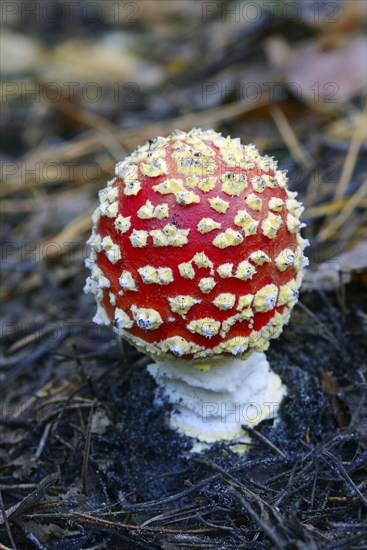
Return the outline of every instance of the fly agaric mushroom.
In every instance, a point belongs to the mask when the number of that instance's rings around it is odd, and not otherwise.
[[[97,304],[95,323],[113,325],[116,333],[156,361],[148,369],[174,407],[170,419],[171,426],[205,444],[218,440],[247,441],[242,424],[254,424],[276,415],[279,404],[286,391],[279,377],[271,371],[264,353],[271,339],[279,336],[298,298],[303,266],[307,263],[303,251],[307,243],[300,235],[302,206],[296,199],[296,193],[287,190],[285,172],[278,170],[272,158],[260,155],[254,145],[242,145],[239,139],[226,138],[212,130],[194,129],[187,133],[176,131],[167,137],[151,139],[116,166],[116,177],[99,193],[100,203],[93,216],[93,232],[88,242],[91,251],[87,264],[91,272],[84,290],[94,293]]]

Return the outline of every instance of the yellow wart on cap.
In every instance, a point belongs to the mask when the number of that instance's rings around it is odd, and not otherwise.
[[[201,291],[206,294],[211,292],[211,291],[214,287],[216,284],[215,280],[211,277],[206,277],[208,278],[203,278],[200,280],[198,285]]]
[[[241,280],[246,280],[251,279],[256,272],[256,268],[246,260],[240,262],[237,268],[235,277]]]
[[[273,214],[270,211],[267,217],[262,223],[262,230],[263,234],[269,238],[274,239],[276,236],[278,231],[283,224],[283,220],[282,220],[281,216]]]
[[[197,333],[208,338],[210,338],[218,334],[220,327],[220,322],[215,320],[211,318],[206,317],[201,319],[191,321],[187,326],[188,330],[193,333]]]
[[[169,217],[169,211],[168,204],[161,204],[154,207],[152,203],[149,200],[138,210],[137,214],[140,219],[152,219],[154,218],[159,219],[163,219]]]
[[[261,210],[262,204],[262,199],[253,193],[251,193],[245,197],[245,201],[248,206],[253,210],[257,211]]]
[[[190,308],[194,305],[201,302],[201,300],[198,300],[190,296],[186,295],[180,295],[174,298],[169,298],[170,307],[172,311],[179,314],[183,316],[186,315]]]
[[[120,329],[131,328],[134,324],[134,322],[122,309],[116,308],[114,314],[114,321],[116,326]]]
[[[138,269],[138,273],[139,273],[141,277],[143,282],[147,284],[153,284],[166,285],[171,283],[174,279],[173,274],[171,268],[155,268],[149,265]]]
[[[165,247],[167,246],[180,247],[187,243],[188,239],[187,237],[191,229],[179,229],[173,224],[168,224],[161,230],[151,230],[150,234],[153,238],[153,246],[158,247]]]
[[[264,180],[261,176],[255,176],[251,179],[251,183],[254,191],[261,193],[265,190],[266,186],[266,184]]]
[[[213,219],[209,218],[202,218],[198,224],[197,223],[197,228],[200,233],[203,234],[207,233],[215,229],[220,229],[221,227],[221,223],[215,222]]]
[[[129,238],[132,246],[136,248],[142,248],[146,246],[147,245],[147,241],[149,234],[147,231],[141,230],[135,230],[135,228]]]
[[[247,180],[245,175],[240,173],[227,172],[222,175],[222,191],[227,194],[231,196],[239,196],[243,190],[247,187]]]
[[[196,264],[198,268],[208,268],[212,269],[214,265],[213,263],[204,252],[197,252],[192,259],[192,262]]]
[[[263,251],[262,250],[258,250],[250,254],[249,259],[254,263],[259,266],[263,265],[266,261],[270,263],[272,261],[270,257]]]
[[[149,163],[141,163],[140,168],[142,173],[147,176],[154,177],[168,174],[168,167],[166,161],[159,157],[153,157]]]
[[[113,242],[111,238],[112,237],[107,236],[102,239],[101,246],[110,262],[114,264],[121,259],[121,254],[119,245]]]
[[[178,265],[178,266],[180,274],[183,278],[188,279],[193,279],[195,276],[195,271],[191,263],[192,262],[184,262]]]
[[[254,296],[253,294],[248,294],[239,297],[237,306],[236,310],[238,311],[242,311],[244,308],[248,308],[252,303]]]
[[[224,200],[219,197],[215,197],[215,198],[208,199],[209,202],[212,209],[219,213],[223,213],[224,214],[227,210],[229,208],[230,204],[229,202]]]
[[[266,312],[271,310],[275,307],[278,294],[278,289],[276,285],[272,284],[268,284],[259,290],[255,295],[253,303],[254,308],[258,312]]]
[[[130,229],[131,225],[131,216],[125,217],[119,215],[116,219],[114,223],[115,228],[120,232],[123,233],[127,232]]]
[[[259,222],[252,218],[249,213],[245,210],[239,210],[234,218],[234,222],[237,226],[241,227],[246,236],[252,235],[256,233]]]
[[[280,306],[298,300],[298,294],[299,294],[297,282],[293,278],[287,283],[280,287],[279,292],[278,305]]]
[[[220,294],[214,299],[213,304],[220,310],[228,310],[234,307],[235,302],[237,297],[233,294],[229,293],[223,293],[221,294]]]
[[[280,198],[274,197],[269,200],[269,209],[275,211],[275,212],[279,212],[282,210],[284,203],[284,201]]]
[[[164,181],[158,185],[153,186],[153,190],[163,195],[170,194],[174,194],[184,189],[184,184],[182,179],[169,178]]]
[[[217,271],[220,277],[223,278],[228,278],[233,276],[232,273],[234,265],[233,263],[226,263],[218,266]]]
[[[151,308],[143,308],[132,305],[131,309],[134,319],[139,327],[144,330],[154,330],[158,328],[163,322],[163,321],[159,312]]]
[[[213,245],[217,247],[222,249],[226,248],[230,246],[236,246],[242,243],[243,239],[242,235],[238,232],[230,228],[224,232],[220,233],[215,237],[213,241]]]
[[[285,249],[281,251],[275,259],[275,262],[278,269],[282,272],[286,270],[288,266],[293,265],[295,260],[295,254],[291,249],[287,248],[285,248]]]
[[[214,189],[216,184],[216,178],[213,176],[209,177],[207,177],[200,180],[198,184],[198,188],[205,193],[210,191]]]
[[[125,270],[124,270],[121,275],[119,279],[119,283],[122,288],[126,290],[135,291],[137,291],[136,285],[132,275],[129,271]]]

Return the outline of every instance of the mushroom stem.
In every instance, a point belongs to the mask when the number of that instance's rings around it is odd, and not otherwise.
[[[280,402],[286,393],[286,388],[282,383],[280,377],[272,371],[264,353],[253,352],[247,359],[229,358],[212,360],[204,363],[180,360],[160,360],[148,366],[148,370],[158,384],[157,399],[166,398],[173,406],[169,421],[171,427],[194,439],[192,452],[200,451],[217,441],[233,442],[235,451],[244,452],[250,439],[243,426],[253,427],[264,420],[277,417]]]

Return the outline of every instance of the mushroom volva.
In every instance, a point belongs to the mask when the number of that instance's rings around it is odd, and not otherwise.
[[[110,325],[118,335],[155,360],[148,368],[164,394],[173,405],[170,421],[171,426],[196,439],[196,449],[219,440],[241,443],[248,440],[243,425],[254,425],[267,418],[276,417],[280,401],[287,391],[277,374],[272,372],[264,353],[271,339],[279,336],[297,300],[304,265],[308,262],[303,253],[307,241],[300,236],[302,205],[296,199],[296,193],[288,191],[286,173],[278,169],[273,158],[260,155],[255,145],[242,145],[239,139],[231,139],[211,130],[194,129],[189,132],[176,131],[168,136],[151,139],[116,166],[116,175],[99,194],[100,203],[93,216],[93,230],[89,241],[90,255],[86,263],[90,270],[85,290],[94,294],[97,304],[96,323]]]

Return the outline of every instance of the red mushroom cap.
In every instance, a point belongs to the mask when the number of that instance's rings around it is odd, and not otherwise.
[[[227,355],[243,355],[267,349],[270,338],[278,337],[298,298],[298,292],[306,259],[302,253],[306,242],[300,235],[302,206],[287,188],[285,173],[276,169],[276,163],[272,158],[260,155],[254,145],[242,146],[239,139],[224,138],[213,130],[204,131],[195,129],[187,133],[177,131],[166,138],[158,137],[149,141],[116,166],[116,177],[99,193],[100,204],[93,217],[93,231],[88,243],[92,250],[87,264],[91,271],[85,290],[95,294],[98,309],[93,321],[103,324],[113,324],[115,331],[139,349],[156,358],[170,357],[199,360]]]

